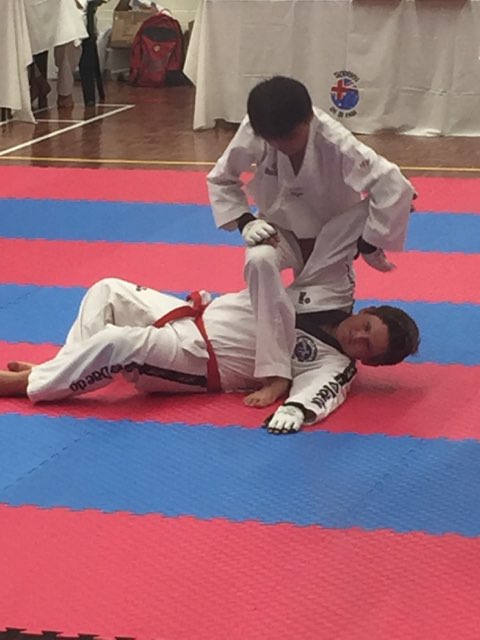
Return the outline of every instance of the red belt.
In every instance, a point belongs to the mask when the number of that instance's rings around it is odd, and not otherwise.
[[[188,296],[187,300],[192,301],[193,305],[185,305],[174,309],[157,320],[152,326],[159,328],[163,327],[167,324],[183,318],[191,317],[194,321],[206,344],[208,354],[207,371],[207,391],[212,392],[217,392],[221,390],[220,378],[216,356],[210,341],[207,335],[203,320],[203,313],[208,305],[202,304],[201,294],[197,290]]]

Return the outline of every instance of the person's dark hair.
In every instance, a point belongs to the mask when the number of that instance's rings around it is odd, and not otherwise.
[[[389,347],[387,352],[370,364],[393,365],[399,363],[408,356],[417,353],[420,342],[420,334],[419,329],[415,321],[405,312],[398,308],[385,305],[373,307],[366,309],[368,313],[376,316],[381,319],[388,329],[389,339]]]
[[[302,83],[292,78],[281,76],[275,76],[256,85],[249,93],[247,104],[247,110],[251,125],[255,134],[265,139],[276,139],[288,136],[298,124],[309,121],[313,112],[311,99],[307,89]]]

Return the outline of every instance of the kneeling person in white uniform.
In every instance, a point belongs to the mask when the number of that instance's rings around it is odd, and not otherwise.
[[[248,95],[247,114],[224,153],[208,176],[209,197],[217,226],[226,230],[239,229],[247,245],[245,272],[257,324],[257,346],[256,375],[259,379],[276,376],[291,379],[290,345],[284,341],[282,318],[290,298],[295,304],[297,313],[334,309],[350,310],[354,294],[355,280],[353,261],[358,251],[369,265],[381,271],[389,271],[394,267],[385,254],[386,250],[399,251],[403,248],[414,195],[413,187],[396,166],[356,139],[351,132],[325,112],[313,106],[307,88],[296,79],[277,76],[257,84]],[[294,274],[293,283],[286,292],[278,271],[292,267]],[[258,209],[257,215],[252,213],[247,196],[248,189]],[[244,171],[255,172],[247,190],[244,180]]]
[[[0,371],[0,396],[28,396],[32,402],[61,400],[90,392],[110,384],[119,373],[143,392],[183,393],[247,391],[255,387],[255,326],[248,291],[224,295],[210,302],[205,292],[192,294],[190,302],[118,279],[103,279],[87,291],[65,344],[54,358],[42,364],[11,362],[7,371]],[[297,432],[303,424],[312,424],[324,418],[344,401],[356,373],[355,358],[372,365],[397,363],[416,351],[419,340],[418,328],[413,320],[401,310],[386,306],[369,308],[354,316],[340,310],[323,315],[310,314],[297,317],[291,304],[291,314],[285,330],[294,336],[293,381],[286,400],[268,420],[267,428],[274,433]],[[288,392],[288,386],[261,389],[258,406],[269,404]]]

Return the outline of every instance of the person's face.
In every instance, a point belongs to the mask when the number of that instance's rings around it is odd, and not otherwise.
[[[268,139],[266,140],[269,144],[282,153],[290,157],[302,153],[305,149],[307,144],[309,133],[310,121],[302,122],[295,127],[288,135],[280,138]]]
[[[389,336],[387,327],[380,318],[365,310],[342,321],[337,329],[336,336],[345,354],[354,359],[358,359],[364,364],[370,364],[387,352],[389,345]]]

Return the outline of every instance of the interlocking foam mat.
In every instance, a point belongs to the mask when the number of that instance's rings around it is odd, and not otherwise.
[[[73,637],[81,635],[144,640],[374,640],[479,639],[480,559],[480,343],[480,179],[413,178],[419,195],[409,230],[406,252],[392,256],[399,269],[385,276],[357,264],[359,303],[386,301],[400,304],[418,320],[422,333],[421,352],[396,368],[362,368],[348,402],[325,421],[290,437],[271,437],[259,427],[267,412],[244,407],[240,394],[182,397],[142,397],[120,380],[102,391],[68,402],[34,406],[24,399],[0,399],[0,628]],[[243,287],[240,236],[216,231],[209,212],[204,172],[33,168],[0,166],[0,366],[14,358],[37,361],[52,357],[62,343],[86,287],[104,276],[118,276],[177,294],[204,287],[216,294]]]

